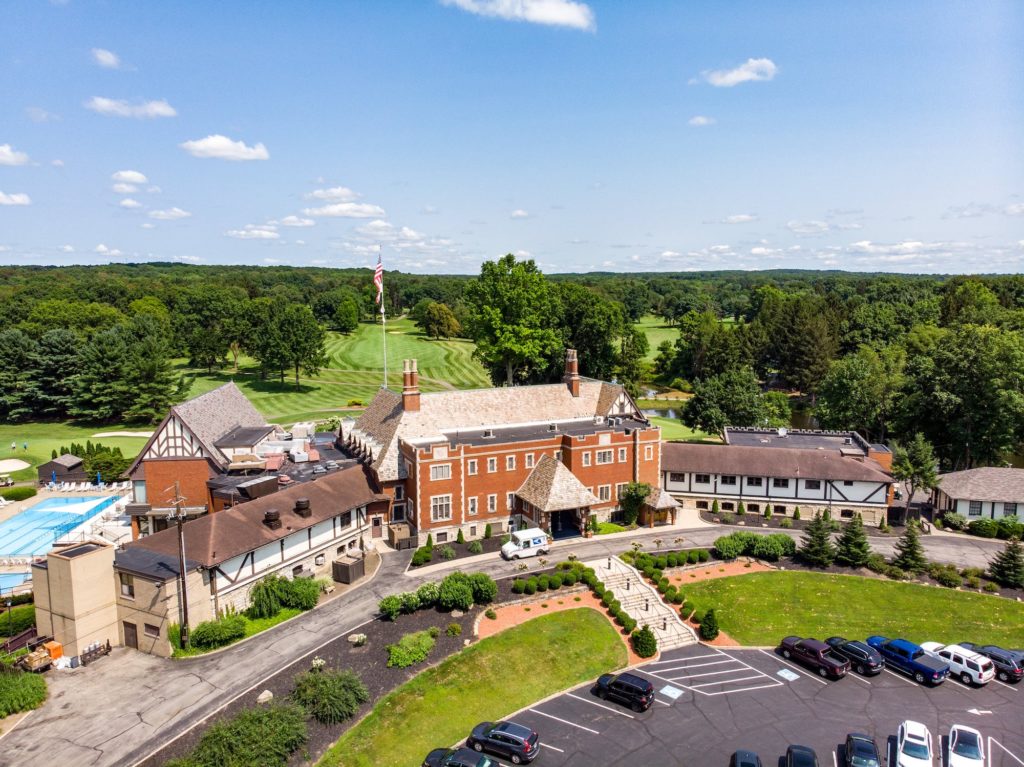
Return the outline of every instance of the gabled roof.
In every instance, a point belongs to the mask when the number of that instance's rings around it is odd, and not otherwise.
[[[648,495],[645,499],[645,504],[649,507],[655,510],[663,510],[679,508],[680,504],[665,490],[658,487],[653,487]]]
[[[538,462],[526,480],[516,493],[518,497],[544,512],[558,511],[598,505],[601,501],[582,484],[570,470],[560,461],[545,453]]]
[[[272,425],[251,426],[244,426],[238,425],[220,437],[214,442],[214,446],[218,448],[251,447],[255,445],[274,430]]]
[[[51,460],[50,463],[56,463],[70,469],[75,468],[83,464],[83,459],[77,456],[70,454],[63,454]]]
[[[754,476],[891,483],[894,478],[872,459],[844,455],[836,451],[793,448],[766,448],[745,446],[667,442],[662,445],[662,471],[686,473],[690,472],[742,476]]]
[[[577,420],[592,420],[597,416],[608,417],[622,397],[626,405],[626,414],[644,418],[621,385],[581,378],[579,397],[573,397],[565,383],[539,385],[421,393],[418,411],[406,412],[402,406],[402,394],[381,388],[347,435],[363,443],[372,453],[371,465],[382,482],[399,479],[397,440],[444,439],[444,434],[457,430],[531,423],[553,423]]]
[[[950,497],[956,499],[1018,503],[1024,503],[1024,469],[1014,468],[982,467],[939,475],[939,488]]]

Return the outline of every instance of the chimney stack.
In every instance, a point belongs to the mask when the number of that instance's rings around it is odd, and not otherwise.
[[[420,408],[420,394],[418,386],[418,380],[417,359],[408,359],[403,361],[403,383],[402,402],[403,410],[407,412],[417,412]]]
[[[570,392],[573,397],[579,397],[580,393],[580,378],[578,372],[578,366],[577,353],[575,349],[567,349],[565,361],[565,373],[563,379],[564,383],[568,386]]]

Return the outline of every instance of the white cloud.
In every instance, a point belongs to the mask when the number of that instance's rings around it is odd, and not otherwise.
[[[683,255],[679,252],[669,250],[665,250],[660,253],[660,258],[665,259],[672,259],[677,258]]]
[[[121,200],[119,204],[121,208],[132,209],[137,209],[142,207],[142,204],[135,200],[130,198],[126,198]]]
[[[145,222],[141,224],[140,223],[140,228],[148,229],[152,229],[156,228],[156,225],[150,222]]]
[[[154,210],[149,213],[149,217],[158,220],[167,221],[183,219],[193,215],[189,212],[177,207],[173,207],[165,210]]]
[[[273,225],[255,225],[249,224],[239,231],[238,229],[225,232],[226,236],[232,237],[238,239],[251,239],[276,240],[281,237]]]
[[[142,184],[147,183],[147,179],[145,175],[140,172],[133,170],[120,170],[111,175],[111,179],[116,182],[122,182],[132,184]]]
[[[703,127],[715,124],[716,120],[712,117],[701,115],[696,115],[688,120],[688,125],[695,127]]]
[[[158,186],[152,185],[154,186],[149,186],[146,190],[147,193],[161,193],[162,189]]]
[[[14,150],[10,144],[0,144],[0,165],[11,166],[18,166],[28,164],[30,159],[27,153]]]
[[[747,214],[735,214],[726,217],[721,220],[721,223],[728,224],[741,224],[753,222],[758,220],[757,215]]]
[[[183,142],[180,147],[193,156],[199,158],[209,158],[239,161],[266,160],[270,158],[266,148],[261,142],[251,147],[240,141],[234,141],[227,137],[219,134],[214,134],[201,139]]]
[[[15,193],[7,194],[0,190],[0,206],[26,206],[31,205],[31,199],[27,193]]]
[[[99,48],[93,48],[91,52],[94,63],[103,68],[112,69],[119,69],[121,66],[121,61],[118,55],[108,50]]]
[[[303,213],[308,216],[313,216],[355,218],[370,218],[386,216],[384,209],[376,205],[363,203],[343,202],[315,208],[304,209]]]
[[[588,31],[594,31],[596,27],[594,13],[587,4],[570,0],[441,0],[444,5],[452,6],[476,15],[553,26],[561,26]]]
[[[830,229],[830,225],[825,222],[815,220],[807,221],[801,221],[791,220],[786,225],[787,229],[799,236],[820,236],[826,234]]]
[[[1006,207],[1003,212],[1008,215],[1017,216],[1024,216],[1024,203],[1014,203]]]
[[[530,216],[529,212],[523,209],[515,209],[510,214],[510,218],[515,219],[522,219],[527,218]]]
[[[59,159],[55,159],[51,161],[51,166],[56,167],[60,167],[58,168],[64,167],[65,164],[63,160]]]
[[[290,215],[283,218],[278,222],[271,222],[280,224],[281,226],[302,228],[314,226],[316,222],[312,219],[302,218],[294,215]]]
[[[269,265],[274,265],[283,263],[281,259],[270,257],[263,258],[263,262]]]
[[[118,194],[132,194],[138,191],[138,187],[136,185],[119,182],[112,185],[112,190]]]
[[[71,253],[75,252],[75,248],[67,243],[59,248],[60,252],[65,253]]]
[[[202,258],[198,256],[190,255],[183,255],[179,256],[175,256],[173,260],[181,262],[192,263],[197,263],[201,262]]]
[[[778,71],[777,66],[769,58],[750,58],[744,63],[732,69],[720,70],[714,70],[702,72],[702,76],[705,81],[716,87],[731,87],[745,82],[766,81],[772,80]]]
[[[341,186],[315,190],[305,195],[306,199],[310,199],[334,202],[349,202],[357,199],[359,195],[349,188]]]
[[[426,215],[436,215],[440,213],[439,209],[434,206],[430,205],[424,205],[420,211],[421,214]]]
[[[41,107],[35,106],[30,106],[25,109],[26,113],[30,120],[37,123],[43,123],[60,120],[59,116]]]
[[[102,115],[141,119],[149,119],[165,117],[173,117],[177,115],[176,110],[165,100],[156,100],[138,103],[134,105],[124,100],[112,99],[97,96],[84,103],[84,107]]]
[[[93,250],[94,253],[107,256],[114,257],[122,255],[121,251],[117,249],[112,249],[100,242]]]

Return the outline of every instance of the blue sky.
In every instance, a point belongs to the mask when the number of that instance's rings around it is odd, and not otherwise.
[[[507,252],[529,254],[546,271],[659,271],[796,267],[913,272],[1017,272],[1024,257],[1024,11],[1022,3],[573,2],[569,0],[379,0],[375,2],[164,3],[15,0],[5,3],[0,31],[0,263],[51,264],[157,260],[220,263],[364,266],[375,263],[378,243],[388,270],[476,273],[481,262]]]

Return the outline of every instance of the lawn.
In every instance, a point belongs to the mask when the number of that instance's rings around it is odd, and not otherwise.
[[[88,439],[112,447],[120,447],[126,457],[134,457],[146,442],[145,437],[95,437],[97,433],[127,429],[134,431],[149,430],[153,427],[141,426],[126,427],[121,425],[100,424],[45,423],[34,422],[22,424],[0,424],[0,459],[15,458],[31,463],[31,467],[11,474],[15,480],[35,480],[37,476],[36,466],[51,460],[52,452],[75,441],[84,445]],[[12,441],[18,445],[12,453],[10,446]],[[27,451],[22,447],[25,442],[29,445]]]
[[[319,765],[353,767],[418,765],[431,749],[450,745],[465,737],[479,721],[496,720],[551,694],[625,665],[626,652],[617,634],[604,617],[591,609],[576,609],[540,617],[483,640],[422,673],[380,700],[372,712],[338,741],[320,760]]]
[[[243,614],[246,623],[244,636],[235,641],[217,648],[197,648],[192,646],[187,650],[182,649],[180,645],[180,627],[175,624],[169,627],[169,639],[173,649],[172,658],[192,657],[205,654],[214,650],[229,646],[268,629],[300,614],[302,610],[295,608],[282,608],[274,617],[266,618],[252,619]]]
[[[666,441],[707,442],[721,442],[720,438],[715,435],[711,435],[690,428],[684,425],[677,419],[655,416],[648,416],[652,424],[661,427],[662,439]]]
[[[670,326],[661,318],[651,315],[644,315],[636,325],[646,334],[649,344],[649,351],[644,360],[653,363],[658,354],[658,345],[663,341],[668,341],[674,343],[679,336],[679,330],[677,326]]]
[[[861,640],[873,634],[905,638],[918,643],[931,640],[947,643],[969,641],[1015,647],[1024,646],[1024,604],[997,596],[865,577],[801,572],[767,572],[710,580],[682,586],[687,600],[699,610],[714,607],[722,630],[744,645],[776,645],[786,634],[823,639],[835,635]]]

